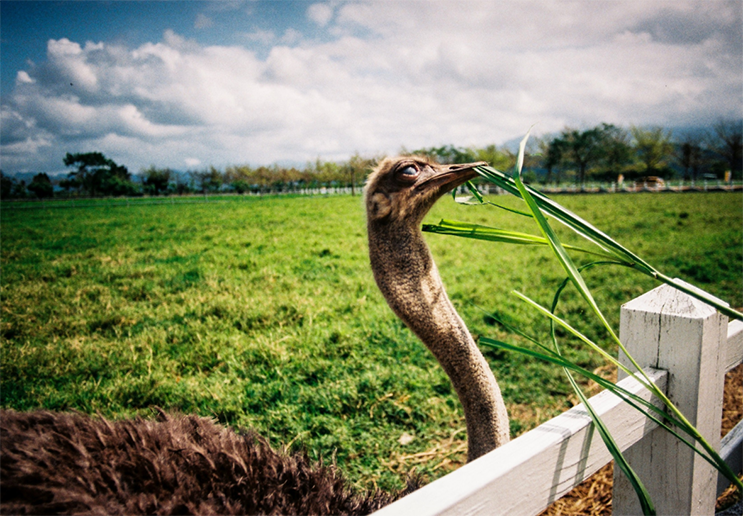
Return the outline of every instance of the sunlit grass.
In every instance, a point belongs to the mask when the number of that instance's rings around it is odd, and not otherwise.
[[[2,355],[0,365],[2,406],[20,409],[75,409],[110,417],[149,416],[151,405],[215,417],[225,424],[255,428],[276,445],[308,450],[310,457],[336,461],[358,485],[398,486],[412,466],[431,479],[465,460],[463,415],[450,383],[429,352],[393,315],[374,284],[367,257],[363,208],[359,197],[240,199],[225,203],[42,210],[2,210]],[[743,195],[727,193],[561,196],[558,201],[603,229],[672,276],[679,276],[738,306],[743,306]],[[451,298],[475,336],[505,337],[491,313],[546,338],[550,325],[509,293],[516,289],[548,306],[563,272],[544,247],[521,247],[426,235]],[[560,369],[526,357],[485,349],[512,415],[512,433],[521,433],[577,402]],[[619,305],[657,285],[651,279],[623,271],[600,269],[585,274],[610,323],[618,325]],[[534,233],[532,220],[500,210],[461,206],[445,199],[436,204],[426,223],[446,218]],[[580,330],[614,352],[576,294],[566,291],[560,305],[563,314],[580,319]],[[577,346],[563,349],[564,354],[591,371],[605,362]],[[556,228],[565,242],[580,244],[561,228]],[[518,200],[501,196],[498,202],[518,207]],[[397,442],[404,433],[415,437],[408,445]]]

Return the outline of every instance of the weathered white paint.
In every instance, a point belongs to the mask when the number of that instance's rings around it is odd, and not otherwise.
[[[735,367],[743,361],[743,321],[737,320],[729,322],[728,329],[728,340],[723,360],[724,370],[726,373]]]
[[[583,406],[579,405],[516,439],[375,513],[376,516],[445,515],[532,515],[538,513],[611,460],[611,456],[593,427],[590,417]],[[657,426],[610,392],[603,392],[589,399],[592,406],[600,415],[622,448],[629,447]],[[621,381],[622,386],[648,400],[652,396],[633,377]],[[648,370],[652,380],[663,388],[666,380],[666,372]]]
[[[667,395],[714,448],[719,449],[724,376],[723,363],[728,334],[728,320],[712,307],[667,285],[663,285],[625,304],[621,311],[620,339],[642,367],[652,367],[669,371]],[[657,429],[626,452],[625,456],[643,481],[655,504],[658,515],[680,515],[713,514],[716,495],[717,470],[663,429]],[[642,514],[636,495],[623,475],[615,471],[613,514]],[[620,353],[620,360],[628,364],[627,358]]]

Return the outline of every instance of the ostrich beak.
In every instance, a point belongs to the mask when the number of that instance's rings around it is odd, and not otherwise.
[[[487,162],[483,161],[476,162],[464,164],[457,164],[445,165],[439,166],[443,169],[447,171],[452,171],[454,172],[459,171],[470,170],[478,166],[487,166]]]
[[[480,161],[475,163],[443,165],[434,165],[434,173],[422,182],[418,187],[427,190],[432,189],[436,189],[440,195],[448,192],[463,184],[471,179],[477,177],[477,173],[473,169],[478,166],[486,166],[488,162]]]

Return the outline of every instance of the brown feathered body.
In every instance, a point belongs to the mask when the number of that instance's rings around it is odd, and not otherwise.
[[[38,411],[27,413],[4,410],[0,412],[0,441],[2,448],[0,467],[0,507],[2,514],[234,514],[367,514],[389,503],[396,497],[380,491],[362,494],[352,490],[335,467],[310,463],[305,455],[284,455],[272,450],[265,440],[253,433],[241,434],[215,424],[211,420],[194,416],[174,417],[162,413],[157,421],[140,419],[110,421],[81,414]]]

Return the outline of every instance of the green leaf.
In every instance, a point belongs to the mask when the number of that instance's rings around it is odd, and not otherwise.
[[[625,475],[630,482],[638,497],[644,515],[655,515],[656,513],[652,500],[642,481],[626,460],[621,451],[603,422],[591,405],[575,381],[572,375],[566,369],[566,373],[573,388],[580,398],[582,403],[589,413],[595,426],[613,458],[615,463]]]
[[[516,352],[551,363],[576,372],[595,382],[605,389],[610,391],[664,429],[673,435],[689,448],[697,452],[703,458],[714,467],[718,468],[718,464],[714,457],[710,457],[694,446],[694,444],[675,431],[666,421],[676,426],[683,431],[687,427],[683,423],[652,403],[630,392],[616,384],[572,362],[517,330],[516,333],[534,342],[546,351],[543,353],[486,337],[480,337],[477,343],[493,348]],[[506,324],[501,322],[506,328],[511,329]],[[686,432],[689,436],[694,437],[691,433]],[[635,379],[639,380],[635,374]]]
[[[543,235],[547,240],[557,258],[583,297],[608,331],[613,335],[612,330],[592,296],[581,275],[555,233],[547,221],[538,205],[521,180],[521,174],[523,165],[525,146],[529,135],[528,131],[520,144],[514,180],[516,186],[524,200],[527,204]],[[636,492],[645,515],[655,515],[655,510],[649,495],[641,481],[624,457],[616,443],[601,419],[593,409],[574,379],[568,368],[563,368],[573,388],[580,398],[590,415],[601,437],[614,459],[616,464],[626,476]],[[654,386],[648,379],[648,383]]]
[[[612,238],[583,219],[537,191],[522,185],[523,189],[527,191],[534,201],[541,209],[578,234],[599,246],[605,251],[614,255],[616,259],[645,274],[670,285],[712,306],[729,317],[743,321],[743,314],[721,303],[711,295],[701,290],[693,290],[689,289],[663,274],[629,250],[618,243]],[[480,166],[473,169],[486,179],[512,194],[523,199],[523,192],[518,186],[515,179],[489,166]]]
[[[530,187],[524,187],[541,209],[583,237],[593,242],[607,251],[615,254],[616,258],[636,266],[641,265],[654,270],[638,257],[628,251],[608,236],[575,214]],[[481,166],[474,168],[481,176],[517,197],[524,199],[522,193],[517,185],[516,180],[491,167]]]
[[[479,203],[483,203],[483,197],[482,195],[471,181],[466,181],[465,185],[475,198],[477,199]]]
[[[548,242],[558,260],[569,277],[575,285],[581,295],[597,316],[614,340],[622,346],[614,332],[595,301],[583,279],[564,247],[544,216],[535,199],[522,182],[520,177],[523,160],[523,155],[528,133],[520,145],[517,169],[514,175],[514,182],[522,197],[527,204],[541,232]]]
[[[548,241],[544,238],[539,236],[525,233],[501,229],[480,225],[442,219],[437,225],[426,224],[422,226],[422,231],[427,232],[450,235],[480,240],[523,245],[548,245]],[[574,251],[611,259],[615,256],[575,246],[566,245],[565,248]]]

